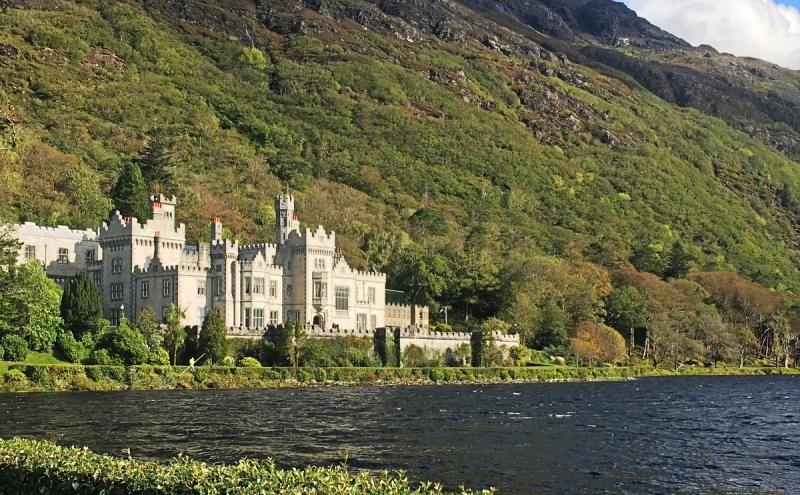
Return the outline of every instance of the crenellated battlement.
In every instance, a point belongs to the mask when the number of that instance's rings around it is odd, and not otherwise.
[[[96,240],[98,233],[90,229],[80,230],[72,229],[67,226],[61,225],[54,227],[43,227],[31,222],[24,222],[26,223],[12,225],[11,228],[20,235],[40,236],[51,237],[62,237],[83,240]]]
[[[312,232],[311,229],[306,228],[302,232],[298,230],[292,230],[288,235],[287,244],[294,246],[323,245],[327,247],[335,247],[335,232],[331,231],[330,233],[326,232],[323,226],[319,225],[316,230]]]

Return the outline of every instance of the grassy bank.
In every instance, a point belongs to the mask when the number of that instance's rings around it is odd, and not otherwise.
[[[635,377],[685,375],[771,375],[800,374],[800,370],[768,367],[750,368],[730,368],[684,367],[678,370],[656,369],[649,366],[580,368],[564,366],[537,366],[514,368],[279,368],[199,367],[193,373],[184,367],[156,366],[96,366],[49,364],[11,364],[5,370],[0,370],[0,391],[35,391],[157,389],[184,388],[251,388],[328,385],[414,384],[449,383],[534,382],[626,379]]]
[[[35,493],[43,495],[70,493],[93,494],[228,494],[235,495],[275,493],[290,494],[313,493],[358,495],[443,494],[439,485],[427,484],[413,490],[406,479],[384,473],[381,477],[373,477],[365,473],[350,473],[345,466],[321,467],[286,470],[277,469],[272,461],[243,459],[234,465],[210,465],[180,457],[168,463],[146,461],[95,454],[84,448],[63,448],[52,443],[15,438],[10,440],[0,440],[0,483],[5,493]],[[462,490],[462,494],[474,492]]]

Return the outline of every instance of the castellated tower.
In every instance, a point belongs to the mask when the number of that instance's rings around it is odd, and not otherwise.
[[[297,218],[294,214],[294,196],[288,195],[280,195],[276,196],[274,206],[276,214],[276,244],[280,245],[286,242],[291,231],[299,231],[300,224]]]

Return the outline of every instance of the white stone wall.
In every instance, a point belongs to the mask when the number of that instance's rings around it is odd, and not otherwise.
[[[27,222],[20,225],[12,225],[10,233],[22,243],[19,250],[18,263],[28,262],[28,255],[42,264],[48,276],[60,282],[70,279],[79,273],[87,271],[87,252],[92,260],[101,258],[100,245],[97,238],[97,233],[91,230],[73,230],[65,226],[51,227],[40,227],[33,223]],[[65,250],[66,258],[60,257],[61,250]]]

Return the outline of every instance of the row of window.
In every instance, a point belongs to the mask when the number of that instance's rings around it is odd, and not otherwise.
[[[256,308],[244,308],[243,313],[243,326],[247,328],[264,328],[264,309]],[[278,324],[278,319],[279,311],[269,311],[269,316],[268,325],[272,325],[274,326]]]
[[[244,277],[244,294],[264,294],[265,286],[265,277]],[[277,281],[273,280],[269,280],[269,297],[273,298],[277,297]]]
[[[61,264],[65,264],[69,263],[69,248],[58,248],[58,254],[57,263]],[[24,248],[24,260],[36,260],[36,245],[26,245]],[[95,261],[96,256],[95,254],[95,250],[86,250],[86,263]]]

